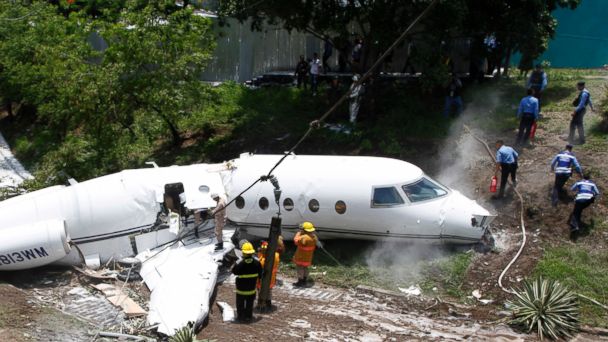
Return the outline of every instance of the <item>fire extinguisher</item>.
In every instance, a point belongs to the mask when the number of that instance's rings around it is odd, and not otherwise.
[[[530,133],[529,136],[530,140],[533,140],[535,136],[536,128],[537,130],[537,125],[536,121],[534,121],[531,127]]]
[[[491,180],[490,191],[491,193],[495,193],[497,190],[497,177],[495,176],[493,176]]]

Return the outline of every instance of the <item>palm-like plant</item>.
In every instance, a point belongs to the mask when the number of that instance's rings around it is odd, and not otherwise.
[[[572,337],[572,334],[578,330],[579,322],[579,313],[577,297],[574,293],[557,281],[549,280],[545,280],[541,277],[532,282],[525,281],[522,291],[514,291],[516,298],[514,301],[509,301],[508,304],[513,314],[514,318],[512,322],[516,324],[523,324],[529,333],[535,328],[541,340],[546,336],[556,340],[559,336]]]

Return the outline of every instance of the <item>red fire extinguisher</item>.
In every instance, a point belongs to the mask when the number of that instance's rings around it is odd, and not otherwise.
[[[493,176],[491,180],[490,191],[491,193],[495,193],[497,190],[497,177],[495,176]]]
[[[531,128],[529,136],[530,140],[533,140],[535,136],[536,128],[537,130],[537,125],[536,121],[534,121]]]

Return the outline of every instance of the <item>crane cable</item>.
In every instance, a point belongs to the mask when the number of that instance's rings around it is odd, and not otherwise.
[[[519,257],[523,250],[527,240],[526,233],[525,223],[524,218],[524,209],[525,207],[523,197],[517,188],[513,187],[514,191],[518,197],[520,202],[520,222],[522,233],[522,241],[520,247],[518,251],[512,259],[503,270],[499,276],[498,280],[498,284],[501,289],[506,293],[515,294],[514,290],[505,288],[502,283],[502,279],[506,273]],[[466,124],[462,126],[472,137],[478,141],[483,144],[488,153],[494,162],[496,162],[495,157],[487,143],[475,135]],[[512,187],[514,185],[509,179],[509,183]]]
[[[238,195],[236,196],[207,220],[209,220],[222,211],[223,211],[239,197],[249,190],[259,182],[267,180],[272,176],[272,172],[290,155],[297,149],[302,142],[308,138],[314,129],[320,128],[320,124],[330,116],[350,95],[355,88],[363,83],[372,76],[374,71],[384,60],[407,36],[410,32],[432,9],[440,0],[433,0],[424,11],[419,14],[406,29],[389,47],[376,61],[364,75],[358,80],[354,82],[354,85],[328,110],[318,119],[314,120],[310,123],[308,128],[301,138],[287,151],[284,154],[278,162],[271,168],[267,174],[260,177]],[[194,234],[194,230],[182,236],[167,242],[165,247],[159,252],[142,262],[149,260],[164,250],[172,246],[184,238]]]

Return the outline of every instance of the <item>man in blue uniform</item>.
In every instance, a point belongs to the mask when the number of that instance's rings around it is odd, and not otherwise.
[[[519,130],[516,144],[524,144],[528,141],[533,123],[538,119],[539,113],[539,103],[538,99],[533,96],[534,91],[530,88],[527,91],[527,96],[522,99],[517,112],[517,116],[520,120]]]
[[[572,169],[573,167],[581,177],[583,176],[581,167],[572,151],[573,146],[571,144],[567,144],[565,150],[557,154],[553,159],[551,163],[551,170],[555,172],[555,182],[552,194],[552,206],[557,207],[559,196],[563,191],[563,187],[572,174]]]
[[[541,96],[543,92],[547,86],[547,77],[546,73],[542,70],[542,66],[540,64],[536,64],[535,68],[530,75],[525,88],[531,89],[535,92],[533,94],[539,101],[539,112],[541,107]]]
[[[581,222],[582,211],[594,202],[596,196],[600,194],[596,184],[590,180],[590,175],[585,173],[584,179],[577,182],[572,186],[571,190],[576,192],[575,203],[573,211],[571,215],[570,223],[571,229],[571,237],[576,240]]]
[[[585,87],[585,82],[577,82],[577,89],[579,90],[579,94],[573,102],[575,109],[571,114],[572,118],[570,124],[568,140],[570,143],[574,143],[574,133],[576,128],[578,130],[579,138],[579,143],[584,145],[585,141],[585,137],[583,123],[583,119],[586,112],[586,107],[588,104],[592,111],[594,111],[593,103],[592,103],[589,91]]]
[[[501,173],[501,180],[499,194],[495,196],[491,198],[496,199],[504,197],[504,191],[509,175],[511,175],[512,182],[514,187],[516,186],[516,178],[517,164],[518,154],[512,147],[506,146],[502,140],[498,140],[496,143],[497,152],[496,153],[496,164],[495,177],[500,169]]]
[[[253,307],[256,296],[256,285],[259,278],[261,278],[263,270],[259,261],[253,258],[255,251],[251,243],[246,241],[241,248],[243,256],[243,259],[232,267],[232,272],[236,277],[235,286],[236,284],[236,295],[237,317],[238,321],[243,322],[250,322],[253,318]]]

